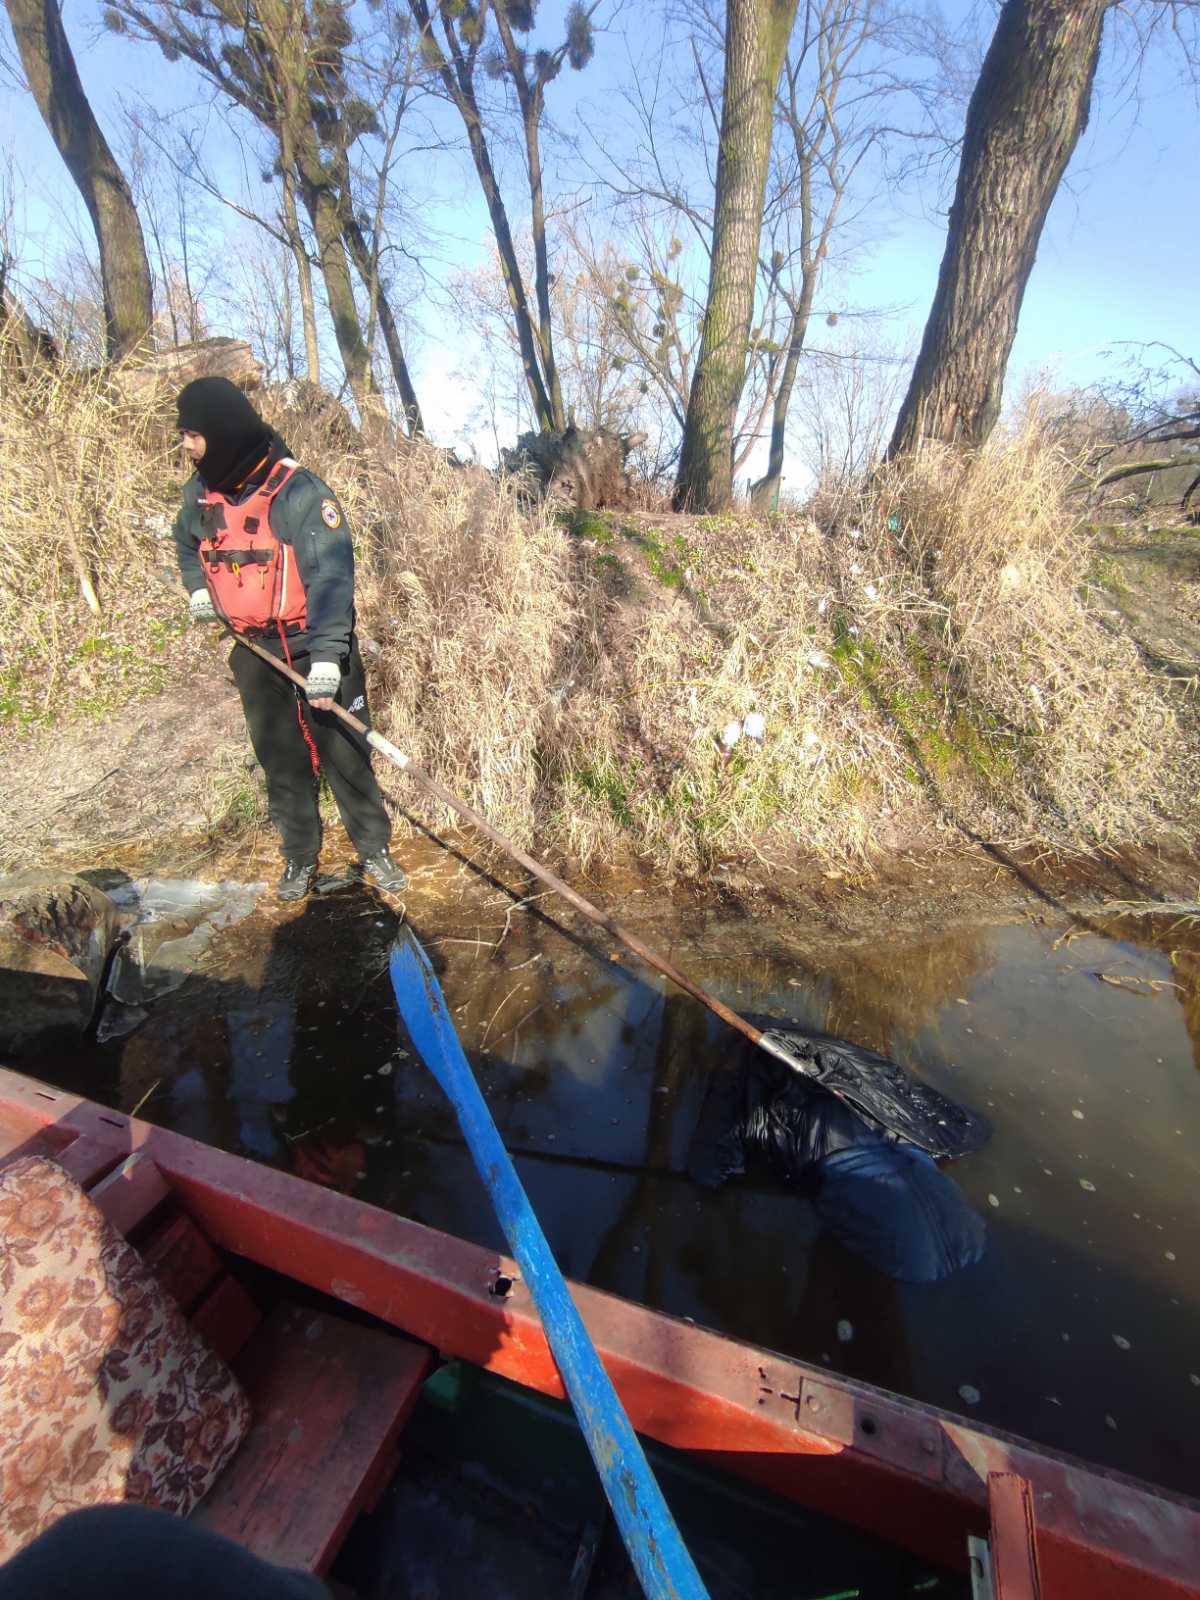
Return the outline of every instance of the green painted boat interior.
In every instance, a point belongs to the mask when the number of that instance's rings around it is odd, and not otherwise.
[[[331,1574],[367,1600],[628,1600],[640,1594],[570,1408],[463,1363],[451,1362],[432,1376],[401,1439],[400,1468],[376,1509],[358,1520]],[[849,1527],[691,1461],[682,1454],[646,1441],[649,1460],[714,1600],[895,1600],[911,1596],[958,1600],[971,1594],[967,1577],[945,1573]]]

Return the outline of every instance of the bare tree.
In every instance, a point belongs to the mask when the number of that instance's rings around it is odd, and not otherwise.
[[[88,209],[99,248],[108,355],[114,360],[148,341],[152,328],[152,281],[141,228],[129,187],[87,99],[66,34],[57,0],[5,0],[27,80],[43,119]]]
[[[882,185],[913,181],[946,143],[942,123],[949,104],[965,105],[966,95],[957,96],[953,52],[938,19],[908,10],[902,0],[806,0],[799,6],[777,92],[751,323],[744,347],[744,380],[732,427],[732,478],[736,480],[769,435],[767,469],[750,490],[757,504],[770,504],[779,493],[793,400],[807,354],[824,361],[825,351],[808,351],[813,322],[868,324],[881,312],[830,304],[825,285],[869,245],[878,228],[875,202]],[[583,247],[590,270],[615,300],[624,353],[641,369],[683,429],[697,358],[706,291],[697,270],[708,272],[713,236],[713,197],[720,149],[720,78],[725,50],[725,6],[717,0],[676,0],[689,47],[685,70],[672,28],[629,86],[625,98],[635,131],[618,151],[598,147],[592,159],[600,185],[612,196],[624,273],[603,260],[603,249]]]
[[[1123,420],[1117,440],[1097,452],[1097,490],[1143,478],[1168,483],[1181,479],[1180,510],[1194,514],[1193,504],[1200,496],[1200,362],[1171,346],[1158,341],[1138,348],[1131,375],[1117,385],[1109,385],[1100,397],[1108,415]],[[1103,464],[1115,453],[1127,458],[1114,465]]]
[[[638,126],[631,151],[616,155],[609,143],[600,151],[599,181],[613,198],[614,226],[610,235],[596,235],[593,223],[574,218],[566,234],[587,275],[589,293],[605,306],[604,325],[620,357],[661,405],[658,422],[640,426],[661,438],[655,460],[677,466],[705,313],[705,285],[711,253],[713,172],[720,114],[719,99],[709,88],[712,63],[721,59],[724,44],[720,20],[698,7],[686,17],[692,44],[690,72],[678,84],[662,83],[663,62],[677,54],[668,41],[654,70],[638,74],[627,96]],[[761,301],[746,349],[746,375],[733,433],[734,472],[739,471],[756,444],[770,401],[770,375],[775,363],[770,329],[778,322],[777,292],[760,273],[757,285]],[[689,140],[680,142],[674,132],[686,124]]]
[[[264,124],[274,130],[279,142],[280,170],[294,176],[312,225],[329,307],[346,374],[364,425],[378,418],[377,387],[352,281],[344,229],[345,195],[331,168],[339,169],[348,145],[373,122],[373,113],[347,99],[343,56],[354,35],[341,6],[309,7],[304,0],[256,0],[254,15],[242,29],[243,44],[223,51],[226,66],[247,92]],[[230,6],[233,17],[246,24],[243,8]]]
[[[320,386],[320,356],[312,266],[308,245],[301,227],[296,202],[296,182],[293,165],[284,163],[282,173],[282,218],[289,252],[296,272],[303,330],[307,381],[316,386]]]
[[[432,9],[426,0],[409,0],[420,33],[424,58],[461,118],[491,222],[519,346],[523,370],[539,429],[563,429],[566,420],[554,354],[551,284],[541,142],[547,88],[566,64],[580,71],[592,57],[594,45],[592,19],[598,5],[577,1],[568,7],[564,37],[554,49],[528,50],[516,39],[534,28],[537,0],[486,0],[474,7],[443,0]],[[514,93],[519,115],[530,204],[534,262],[534,294],[531,300],[494,160],[487,116],[480,95],[480,78],[499,82]],[[488,34],[489,17],[495,25],[495,40]]]
[[[555,331],[559,378],[567,421],[583,428],[622,433],[657,432],[648,402],[650,386],[637,367],[625,358],[615,299],[606,284],[602,288],[595,268],[575,252],[576,231],[568,230],[565,258],[551,285],[549,311]],[[516,331],[499,262],[494,258],[489,264],[460,273],[451,286],[461,326],[471,333],[483,359],[472,363],[472,383],[489,389],[487,412],[504,411],[519,418],[530,411]],[[532,240],[518,240],[522,269],[531,272]],[[607,265],[618,275],[623,269],[610,245],[603,254]]]
[[[76,239],[63,243],[41,272],[26,274],[24,281],[24,300],[37,322],[50,336],[62,357],[72,364],[84,368],[101,367],[108,358],[108,326],[99,269],[93,250]]]
[[[840,345],[809,357],[794,388],[793,407],[799,427],[797,453],[813,492],[837,498],[858,485],[883,454],[894,412],[911,365],[911,351],[898,351],[869,333],[855,330],[853,337],[839,341]]]
[[[585,276],[587,291],[598,307],[598,323],[612,356],[636,373],[682,436],[702,307],[688,296],[678,266],[684,248],[669,219],[665,226],[658,223],[646,205],[623,207],[619,247],[610,237],[597,241],[586,226],[575,224],[567,235]]]
[[[350,258],[366,293],[365,340],[374,350],[377,330],[382,333],[396,395],[410,435],[424,434],[424,421],[408,368],[400,325],[394,309],[388,262],[398,256],[416,259],[388,238],[388,222],[404,192],[397,175],[408,153],[401,145],[401,134],[423,92],[424,62],[403,0],[373,0],[377,23],[371,36],[359,29],[355,66],[358,82],[351,96],[346,83],[341,90],[349,112],[336,126],[338,137],[328,139],[332,174],[340,197],[343,234]],[[414,242],[421,236],[419,225],[410,208],[401,215],[400,228]],[[429,141],[422,137],[423,154],[428,155]],[[360,132],[373,135],[370,139],[357,137]]]
[[[693,375],[676,484],[678,505],[704,511],[721,511],[732,503],[734,429],[745,377],[747,347],[753,318],[764,195],[771,144],[774,100],[799,0],[726,0],[726,54],[709,283],[699,357]]]
[[[288,173],[309,220],[326,299],[344,369],[364,424],[373,429],[384,424],[364,323],[356,299],[353,274],[377,259],[354,211],[349,155],[360,138],[378,131],[376,112],[352,87],[348,54],[355,37],[344,4],[332,0],[206,0],[116,0],[105,15],[111,26],[157,44],[171,60],[183,55],[197,66],[211,84],[251,116],[269,134],[275,146],[274,170]],[[388,346],[407,427],[420,429],[420,412],[398,336]],[[284,197],[284,231],[294,252],[307,251],[288,215]],[[374,293],[382,322],[383,295],[377,282]],[[305,275],[297,258],[302,294]]]
[[[263,369],[265,382],[276,383],[309,376],[302,317],[298,313],[300,298],[293,251],[285,240],[269,236],[264,240],[259,229],[247,224],[245,233],[253,248],[238,250],[236,232],[231,240],[236,258],[231,270],[231,290],[236,297],[239,324],[245,329]]]
[[[912,450],[925,439],[976,447],[988,437],[999,415],[1003,382],[1025,291],[1049,208],[1087,121],[1109,0],[1006,0],[968,108],[957,183],[937,288],[909,389],[900,410],[888,452],[893,455]]]
[[[202,303],[217,276],[212,251],[198,248],[197,231],[207,241],[217,237],[227,253],[229,236],[212,222],[210,208],[219,204],[254,230],[239,237],[232,253],[239,265],[247,247],[254,258],[265,253],[268,262],[288,259],[277,282],[256,286],[248,300],[244,273],[237,289],[239,308],[245,310],[268,369],[276,365],[273,340],[281,336],[282,323],[294,320],[294,298],[299,300],[307,380],[319,385],[321,359],[311,245],[295,202],[295,174],[277,166],[262,176],[282,179],[282,198],[278,213],[262,209],[236,196],[207,169],[203,138],[173,117],[164,117],[139,108],[129,114],[134,133],[130,168],[139,205],[145,215],[161,278],[179,286],[180,293],[165,296],[175,343],[186,328],[198,327],[204,319]],[[289,376],[296,376],[290,344],[283,358]],[[262,308],[268,303],[276,309],[267,315]]]
[[[775,350],[768,386],[771,392],[771,428],[767,469],[751,489],[752,501],[765,507],[777,499],[782,479],[789,412],[817,296],[850,185],[880,137],[880,99],[892,92],[891,81],[877,82],[874,69],[861,60],[886,23],[878,0],[805,0],[781,76],[776,113],[775,175],[766,204],[762,251],[768,289],[778,295],[784,310],[784,332]]]
[[[14,205],[17,176],[14,154],[10,150],[0,165],[0,330],[12,341],[21,366],[28,370],[36,366],[41,360],[58,356],[57,346],[49,331],[38,326],[27,310],[18,283],[18,242],[15,236]]]
[[[211,213],[198,199],[183,167],[167,158],[151,116],[143,107],[126,109],[128,132],[122,143],[122,158],[148,242],[155,292],[157,337],[173,346],[198,340],[209,332],[205,306],[220,276],[221,250],[208,247],[213,233]]]

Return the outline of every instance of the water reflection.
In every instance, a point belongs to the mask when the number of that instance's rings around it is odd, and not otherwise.
[[[944,1006],[964,995],[972,980],[989,966],[993,960],[984,931],[970,928],[904,944],[872,942],[822,954],[822,959],[805,962],[805,979],[825,1000],[822,1024],[826,1031],[891,1055],[898,1045],[907,1045],[921,1028],[934,1024]]]
[[[692,1002],[528,919],[440,928],[428,945],[482,1087],[558,1257],[567,1273],[735,1335],[946,1406],[994,1423],[1183,1489],[1194,1487],[1186,1456],[1200,1407],[1200,1283],[1192,1244],[1200,1143],[1200,942],[1193,927],[1154,928],[1143,918],[1059,942],[1067,927],[1023,924],[837,947],[801,929],[700,922],[664,910],[650,942],[684,949],[697,980],[743,1011],[785,1016],[886,1051],[993,1120],[992,1144],[950,1170],[991,1230],[985,1261],[940,1285],[897,1286],[821,1237],[811,1207],[794,1193],[759,1178],[701,1192],[686,1178],[686,1155],[711,1072],[727,1070],[734,1054],[724,1029]],[[58,1080],[127,1108],[151,1088],[144,1115],[493,1247],[501,1243],[489,1202],[462,1145],[452,1112],[399,1031],[385,966],[396,922],[381,902],[357,893],[264,926],[260,917],[222,937],[210,960],[136,1035],[64,1066]],[[1096,972],[1119,972],[1178,986],[1140,995],[1099,982]]]
[[[640,1173],[628,1189],[617,1217],[600,1236],[587,1278],[600,1286],[614,1287],[623,1276],[633,1285],[620,1291],[655,1306],[668,1303],[667,1281],[674,1269],[679,1246],[678,1219],[693,1198],[691,1186],[666,1196],[657,1174],[679,1172],[686,1158],[686,1139],[698,1116],[709,1070],[723,1070],[714,1064],[716,1027],[711,1015],[685,997],[672,992],[653,1008],[654,1053],[641,1120],[644,1130]]]
[[[1184,1026],[1191,1041],[1193,1064],[1200,1071],[1200,919],[1191,913],[1180,914],[1169,911],[1138,916],[1118,915],[1110,920],[1115,935],[1123,934],[1139,945],[1161,952],[1170,963],[1169,992],[1173,993],[1182,1009]]]
[[[279,1127],[285,1118],[284,1110],[297,1094],[290,1077],[295,1030],[295,1000],[268,992],[253,1006],[232,1008],[226,1013],[230,1063],[227,1091],[239,1114],[238,1140],[242,1150],[261,1159],[272,1160],[280,1153]]]

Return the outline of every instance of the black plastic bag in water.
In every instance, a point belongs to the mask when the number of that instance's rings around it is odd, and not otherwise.
[[[881,1054],[849,1042],[792,1030],[770,1029],[764,1032],[758,1046],[805,1078],[833,1095],[886,1131],[924,1150],[937,1160],[955,1159],[981,1149],[992,1133],[986,1118],[959,1105]]]
[[[731,1068],[713,1073],[689,1155],[689,1170],[694,1180],[710,1188],[742,1175],[756,1159],[812,1199],[825,1226],[848,1249],[891,1277],[914,1283],[931,1283],[979,1260],[985,1247],[986,1228],[950,1178],[939,1171],[930,1155],[797,1069],[794,1063],[743,1041]],[[944,1141],[957,1155],[977,1146],[987,1136],[987,1124],[932,1090],[917,1099],[918,1111],[932,1116],[934,1129],[955,1129],[958,1139]],[[824,1039],[818,1042],[827,1064],[853,1056],[860,1074],[874,1072],[874,1062],[888,1069],[884,1087],[892,1102],[879,1107],[891,1118],[895,1102],[911,1106],[906,1091],[895,1087],[924,1088],[887,1059],[841,1041]],[[854,1087],[877,1104],[873,1084]]]
[[[987,1229],[950,1177],[939,1171],[929,1156],[910,1145],[883,1142],[835,1152],[819,1164],[814,1204],[823,1223],[847,1249],[892,1278],[911,1283],[932,1283],[982,1259]]]

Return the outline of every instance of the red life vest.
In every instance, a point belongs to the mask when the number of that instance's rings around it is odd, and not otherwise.
[[[296,461],[285,458],[277,463],[261,486],[240,504],[234,505],[226,496],[209,491],[199,500],[203,535],[198,546],[206,581],[216,609],[238,632],[281,624],[302,628],[306,625],[306,594],[291,545],[276,538],[270,527],[271,503],[298,468]]]

